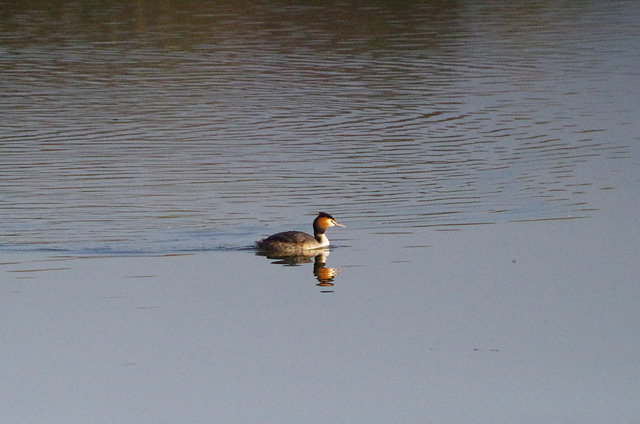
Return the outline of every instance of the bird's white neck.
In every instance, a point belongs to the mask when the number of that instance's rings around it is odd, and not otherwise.
[[[320,244],[321,247],[327,246],[331,245],[330,244],[329,240],[324,233],[320,233],[322,234],[316,234],[316,239]]]

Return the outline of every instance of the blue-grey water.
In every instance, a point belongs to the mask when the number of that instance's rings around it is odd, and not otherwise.
[[[228,422],[232,423],[299,422],[638,422],[640,388],[639,245],[640,123],[640,4],[634,1],[398,2],[261,2],[5,2],[0,5],[0,287],[2,309],[0,372],[8,422]],[[327,232],[334,245],[328,256],[295,263],[253,255],[253,241],[283,229],[307,230],[317,211],[327,211],[348,227]]]

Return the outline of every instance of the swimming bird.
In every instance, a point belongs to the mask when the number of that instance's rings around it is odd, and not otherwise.
[[[274,252],[286,254],[293,254],[326,247],[331,244],[325,234],[326,229],[333,226],[346,227],[340,224],[330,215],[324,212],[320,212],[313,222],[314,236],[298,231],[288,231],[275,234],[256,242],[257,248],[262,251]]]

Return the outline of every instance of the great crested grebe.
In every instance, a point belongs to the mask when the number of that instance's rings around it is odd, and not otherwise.
[[[329,227],[335,226],[342,227],[346,227],[336,222],[332,216],[324,212],[320,212],[313,222],[314,236],[298,231],[288,231],[279,233],[272,235],[265,239],[256,242],[258,250],[283,253],[297,253],[309,250],[322,248],[331,245],[325,234],[325,230]]]

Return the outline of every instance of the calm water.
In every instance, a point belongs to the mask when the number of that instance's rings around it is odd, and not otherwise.
[[[640,418],[638,288],[640,149],[640,3],[635,1],[399,2],[262,2],[6,2],[0,5],[0,273],[3,319],[0,375],[12,422],[367,422],[637,422]],[[285,229],[307,229],[318,210],[330,212],[349,228],[329,230],[336,246],[328,257],[304,260],[299,266],[277,266],[247,249],[258,237]]]

